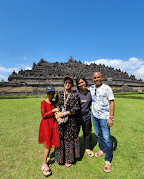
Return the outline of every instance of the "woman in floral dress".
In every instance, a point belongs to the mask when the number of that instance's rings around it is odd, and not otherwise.
[[[80,157],[80,148],[78,134],[78,126],[77,128],[78,121],[77,117],[76,117],[80,109],[79,106],[79,97],[77,93],[72,91],[73,82],[73,78],[69,76],[66,76],[64,79],[64,86],[65,90],[63,91],[58,92],[57,96],[56,97],[56,104],[60,109],[60,111],[62,111],[62,109],[65,103],[66,109],[66,111],[65,112],[58,112],[55,114],[56,118],[59,123],[58,127],[59,131],[60,141],[60,147],[55,148],[55,162],[59,164],[65,164],[65,166],[69,167],[73,162],[74,164],[75,159]],[[63,117],[65,117],[68,116],[68,118],[67,122],[63,122]]]

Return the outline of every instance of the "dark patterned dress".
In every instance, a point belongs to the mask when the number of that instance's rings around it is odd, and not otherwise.
[[[74,162],[75,158],[79,158],[80,156],[80,147],[79,140],[78,136],[77,117],[76,117],[79,111],[80,110],[78,100],[79,102],[79,97],[77,93],[74,92],[73,91],[68,99],[66,106],[66,111],[70,111],[72,115],[68,116],[68,120],[66,123],[58,125],[60,140],[60,147],[55,148],[55,162],[59,163],[60,164],[64,164],[65,162],[72,163]],[[59,106],[61,112],[64,101],[64,92],[61,91],[60,93],[59,91],[56,97],[56,105]],[[66,96],[67,98],[67,93]]]

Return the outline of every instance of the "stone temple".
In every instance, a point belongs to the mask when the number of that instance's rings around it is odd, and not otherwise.
[[[38,64],[34,63],[33,62],[33,66],[31,70],[20,70],[17,74],[15,71],[9,76],[8,81],[9,82],[0,82],[0,95],[2,96],[17,95],[27,95],[40,94],[44,94],[45,88],[46,86],[51,85],[55,86],[56,90],[60,90],[63,89],[63,79],[65,75],[69,75],[73,77],[74,79],[74,85],[75,83],[75,79],[79,76],[81,75],[85,76],[89,84],[89,86],[93,84],[92,77],[94,72],[98,71],[101,72],[104,78],[103,82],[111,86],[114,92],[126,92],[144,90],[144,82],[141,81],[143,80],[137,80],[134,75],[129,76],[126,72],[124,72],[119,69],[114,69],[114,68],[103,65],[91,64],[90,65],[84,64],[80,61],[73,60],[72,56],[71,55],[69,59],[67,62],[63,63],[59,63],[57,62],[51,63],[42,59],[40,60]]]

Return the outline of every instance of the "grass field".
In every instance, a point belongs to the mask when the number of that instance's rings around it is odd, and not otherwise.
[[[144,100],[136,99],[116,98],[115,101],[116,110],[115,111],[115,118],[114,125],[111,129],[111,132],[113,144],[114,155],[112,163],[112,170],[110,174],[103,173],[104,162],[104,158],[100,158],[96,159],[95,157],[89,158],[84,152],[83,140],[82,131],[80,132],[81,154],[81,159],[69,168],[54,163],[53,149],[51,152],[51,155],[53,163],[51,167],[53,173],[49,178],[82,178],[80,179],[89,178],[101,179],[106,178],[112,178],[116,179],[119,178],[123,179],[124,178],[129,179],[134,178],[144,178],[144,139]],[[40,108],[40,104],[41,98],[29,98],[27,99],[1,99],[0,102],[0,121],[1,119],[0,142],[1,145],[0,150],[1,169],[0,178],[5,179],[9,178],[14,179],[20,178],[31,179],[44,178],[41,173],[40,169],[43,157],[44,147],[38,144],[38,136],[39,124],[41,120]],[[93,151],[96,152],[99,150],[96,138],[93,129],[92,133],[93,139]]]

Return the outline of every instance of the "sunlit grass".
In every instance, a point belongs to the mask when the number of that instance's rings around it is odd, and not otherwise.
[[[100,158],[96,159],[95,157],[91,158],[87,156],[84,152],[83,139],[82,135],[82,131],[80,132],[81,154],[81,160],[77,162],[69,168],[54,163],[53,149],[51,153],[53,163],[51,167],[53,173],[50,178],[96,178],[100,179],[105,178],[143,178],[144,175],[143,170],[144,172],[143,162],[144,164],[143,152],[144,146],[143,142],[144,134],[144,100],[134,99],[116,98],[115,101],[116,110],[115,111],[115,118],[114,125],[111,129],[112,139],[114,147],[114,155],[112,165],[112,170],[110,174],[103,173],[104,162],[104,158]],[[41,98],[30,98],[26,99],[0,99],[0,112],[1,128],[0,133],[1,145],[0,149],[1,167],[1,172],[0,177],[5,179],[6,178],[43,178],[40,169],[42,162],[44,149],[43,145],[38,145],[38,136],[39,124],[41,120],[40,108],[40,104]],[[96,145],[96,138],[93,129],[93,144],[94,148],[93,151],[95,152],[99,150],[98,145]]]

